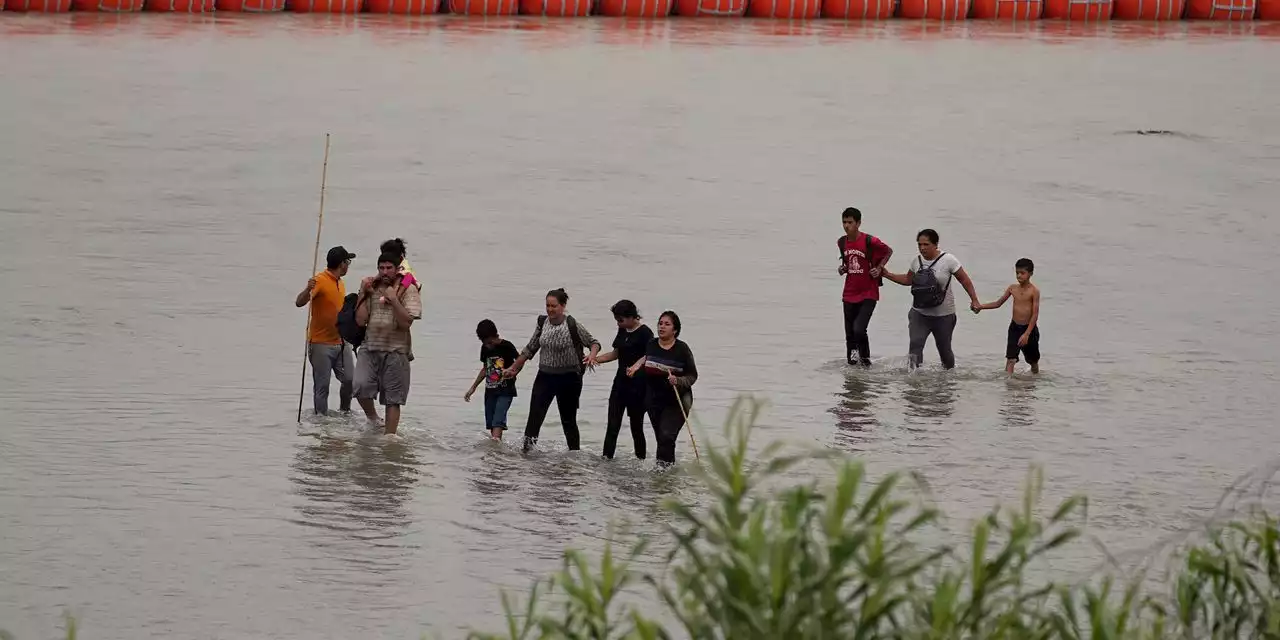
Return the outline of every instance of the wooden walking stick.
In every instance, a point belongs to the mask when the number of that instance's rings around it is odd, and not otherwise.
[[[318,252],[320,243],[323,220],[324,203],[327,174],[327,163],[329,155],[330,139],[330,134],[326,133],[324,157],[322,168],[322,176],[320,192],[320,201],[315,244],[313,254],[313,264],[310,272],[314,276],[318,267]],[[307,321],[306,328],[307,338],[304,343],[304,356],[302,360],[302,372],[297,417],[298,424],[301,424],[302,408],[305,389],[305,377],[309,355],[309,329],[311,317],[311,305],[308,303]]]
[[[672,386],[673,390],[685,421],[686,428],[695,454],[695,458],[700,462],[700,456],[693,433],[693,428],[679,393],[678,387]]]

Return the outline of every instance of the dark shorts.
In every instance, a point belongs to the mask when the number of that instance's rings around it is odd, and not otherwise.
[[[1039,362],[1040,358],[1039,340],[1040,336],[1038,326],[1032,330],[1026,345],[1019,348],[1018,341],[1025,332],[1028,326],[1011,323],[1008,330],[1006,353],[1006,359],[1017,361],[1021,352],[1027,363],[1032,364]]]
[[[357,358],[354,386],[355,397],[362,399],[380,399],[381,404],[388,406],[401,406],[406,403],[410,381],[410,366],[406,354],[399,352],[373,351],[361,348]]]

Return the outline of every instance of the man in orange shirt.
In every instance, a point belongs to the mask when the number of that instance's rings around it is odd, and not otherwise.
[[[337,327],[337,317],[345,298],[345,286],[341,278],[347,274],[352,259],[357,256],[341,246],[330,248],[326,258],[327,269],[318,273],[308,281],[307,286],[295,299],[295,305],[300,308],[310,303],[311,307],[308,344],[308,356],[313,372],[314,404],[316,416],[328,415],[327,404],[331,374],[340,381],[340,411],[350,412],[353,390],[352,378],[354,371],[352,349],[342,340]]]

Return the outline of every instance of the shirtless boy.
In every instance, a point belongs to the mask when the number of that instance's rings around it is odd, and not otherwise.
[[[1000,308],[1011,296],[1013,300],[1012,317],[1008,330],[1008,338],[1006,350],[1006,372],[1012,374],[1020,351],[1030,366],[1033,374],[1039,372],[1038,364],[1040,359],[1038,321],[1040,305],[1040,290],[1030,282],[1034,269],[1033,261],[1023,257],[1015,262],[1016,283],[1009,286],[996,302],[980,305],[976,311]]]

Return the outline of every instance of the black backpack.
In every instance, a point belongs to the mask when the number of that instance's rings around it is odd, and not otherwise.
[[[579,359],[578,371],[580,375],[585,374],[585,365],[581,364],[581,361],[585,356],[583,352],[585,348],[578,332],[577,324],[573,316],[569,315],[566,319],[572,342]],[[547,315],[539,315],[537,322],[537,326],[540,332],[543,327],[547,318]]]
[[[873,264],[872,257],[872,246],[871,241],[873,237],[869,234],[865,234],[866,247],[864,253],[869,267]],[[847,242],[847,236],[841,236],[838,240],[838,246],[841,253],[841,258],[842,264],[845,260],[845,254]],[[875,278],[877,286],[883,286],[883,277]]]
[[[341,338],[354,348],[358,348],[365,337],[366,328],[358,326],[356,322],[356,307],[359,296],[355,292],[346,296],[342,307],[337,316],[336,324]]]
[[[945,252],[939,255],[928,267],[924,267],[924,258],[920,256],[919,269],[914,273],[911,283],[911,291],[913,298],[913,307],[922,309],[938,307],[944,303],[947,291],[954,276],[949,277],[946,286],[939,286],[938,280],[933,269],[945,254]]]

